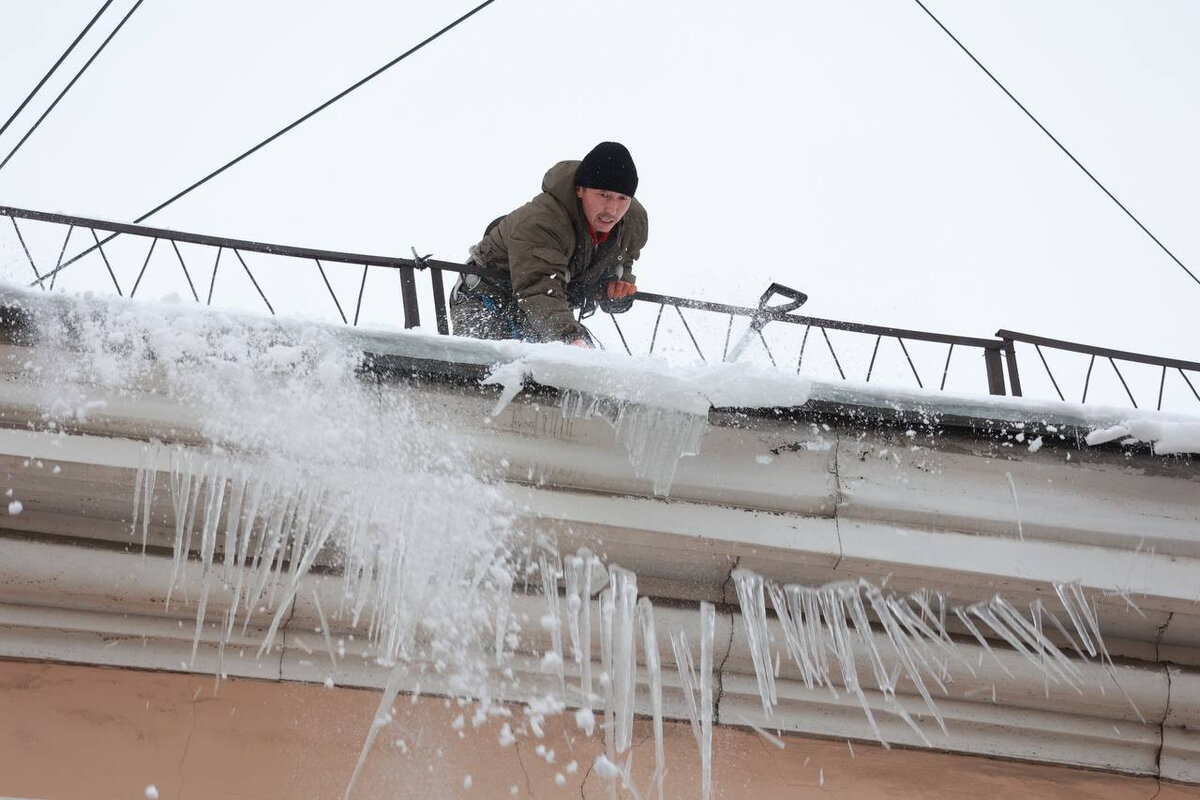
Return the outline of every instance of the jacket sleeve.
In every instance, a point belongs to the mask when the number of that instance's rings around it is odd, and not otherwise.
[[[585,331],[575,319],[567,291],[568,276],[567,269],[574,243],[562,241],[561,235],[543,220],[535,216],[523,221],[511,231],[509,243],[509,263],[513,294],[524,316],[525,323],[533,332],[539,341],[570,341],[585,336]]]

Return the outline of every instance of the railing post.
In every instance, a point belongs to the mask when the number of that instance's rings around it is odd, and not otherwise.
[[[984,356],[988,382],[989,394],[1005,396],[1005,382],[999,349],[989,347],[984,350]]]
[[[1010,339],[1004,339],[1004,347],[1009,379],[1009,385],[1012,396],[1017,397],[1022,396],[1022,391],[1017,364],[1015,346],[1015,342]]]
[[[449,335],[448,319],[442,271],[436,268],[430,268],[430,273],[432,286],[436,324],[438,333],[442,335]]]
[[[420,322],[415,279],[412,267],[399,267],[404,318],[404,328],[411,328],[418,327]]]

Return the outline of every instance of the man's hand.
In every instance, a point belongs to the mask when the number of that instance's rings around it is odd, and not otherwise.
[[[635,284],[620,280],[613,279],[608,282],[606,288],[607,297],[612,300],[620,300],[631,296],[637,292],[637,288]]]
[[[593,349],[594,347],[591,343],[584,338],[580,337],[581,338],[577,338],[570,342],[570,345],[587,349]]]

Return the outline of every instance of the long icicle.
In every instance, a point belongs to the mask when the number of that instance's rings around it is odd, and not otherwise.
[[[770,719],[774,707],[778,702],[770,649],[771,637],[767,622],[764,594],[764,578],[746,569],[734,569],[731,576],[734,582],[741,610],[741,617],[747,635],[765,718]]]
[[[694,738],[699,749],[701,745],[701,732],[697,699],[697,682],[694,664],[685,631],[672,631],[670,635],[675,660],[684,696],[685,704]]]
[[[700,668],[700,720],[701,742],[700,750],[702,777],[701,800],[712,800],[712,740],[713,708],[713,652],[715,636],[715,607],[710,603],[705,601],[700,603],[700,645],[701,649]]]
[[[547,612],[550,628],[552,652],[554,656],[554,671],[558,678],[560,697],[566,702],[566,689],[558,589],[560,570],[556,558],[552,561],[548,556],[542,556],[539,560],[539,570],[542,581],[543,594],[547,604]]]
[[[655,769],[651,779],[659,800],[663,800],[666,771],[663,731],[663,711],[661,666],[652,605],[650,598],[642,597],[638,602],[638,609],[641,626],[644,657],[650,684],[652,719],[655,747]]]

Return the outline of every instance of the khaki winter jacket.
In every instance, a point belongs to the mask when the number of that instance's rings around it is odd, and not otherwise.
[[[486,265],[509,273],[512,288],[485,282],[479,288],[489,294],[511,293],[502,301],[516,299],[521,327],[540,341],[570,341],[586,334],[582,326],[575,320],[572,309],[602,298],[608,280],[619,279],[632,283],[636,281],[631,269],[648,238],[648,218],[645,208],[635,198],[623,219],[616,225],[605,242],[595,248],[577,196],[574,178],[579,161],[560,161],[544,175],[541,194],[503,218],[479,243],[477,257]]]

